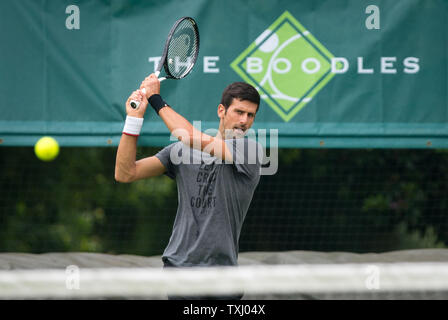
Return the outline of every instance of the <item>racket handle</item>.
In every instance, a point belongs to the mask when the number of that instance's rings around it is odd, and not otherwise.
[[[139,109],[138,108],[140,104],[140,101],[132,100],[130,102],[131,107],[135,109]],[[165,78],[167,77],[162,77],[158,79],[161,82],[167,79]],[[155,74],[158,78],[158,76],[160,73],[160,71],[156,71]],[[146,94],[146,90],[144,87],[142,90],[143,94]]]
[[[138,109],[139,105],[140,105],[141,101],[132,100],[131,99],[130,104],[133,109]],[[146,95],[146,89],[144,88],[140,91],[145,95]]]

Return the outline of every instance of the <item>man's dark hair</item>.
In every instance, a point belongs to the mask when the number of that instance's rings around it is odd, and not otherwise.
[[[257,106],[257,112],[259,107],[260,101],[260,96],[257,90],[251,85],[244,82],[234,82],[226,87],[223,92],[222,96],[221,103],[225,107],[226,111],[231,104],[234,98],[243,101],[249,101],[255,103]]]

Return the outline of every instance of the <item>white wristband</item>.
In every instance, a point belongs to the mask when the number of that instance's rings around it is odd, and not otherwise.
[[[127,135],[135,136],[139,136],[142,127],[143,121],[145,119],[135,117],[127,116],[123,130],[123,133]]]

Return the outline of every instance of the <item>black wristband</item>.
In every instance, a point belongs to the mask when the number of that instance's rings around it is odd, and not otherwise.
[[[161,109],[166,106],[167,106],[166,102],[163,100],[159,94],[155,94],[150,97],[149,97],[148,101],[153,108],[155,110],[158,115],[160,110]]]

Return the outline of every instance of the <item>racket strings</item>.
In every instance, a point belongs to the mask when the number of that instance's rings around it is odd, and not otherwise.
[[[172,37],[168,46],[167,61],[168,72],[175,78],[181,78],[188,74],[192,68],[195,62],[199,48],[199,38],[196,29],[191,20],[185,19],[179,23]]]

